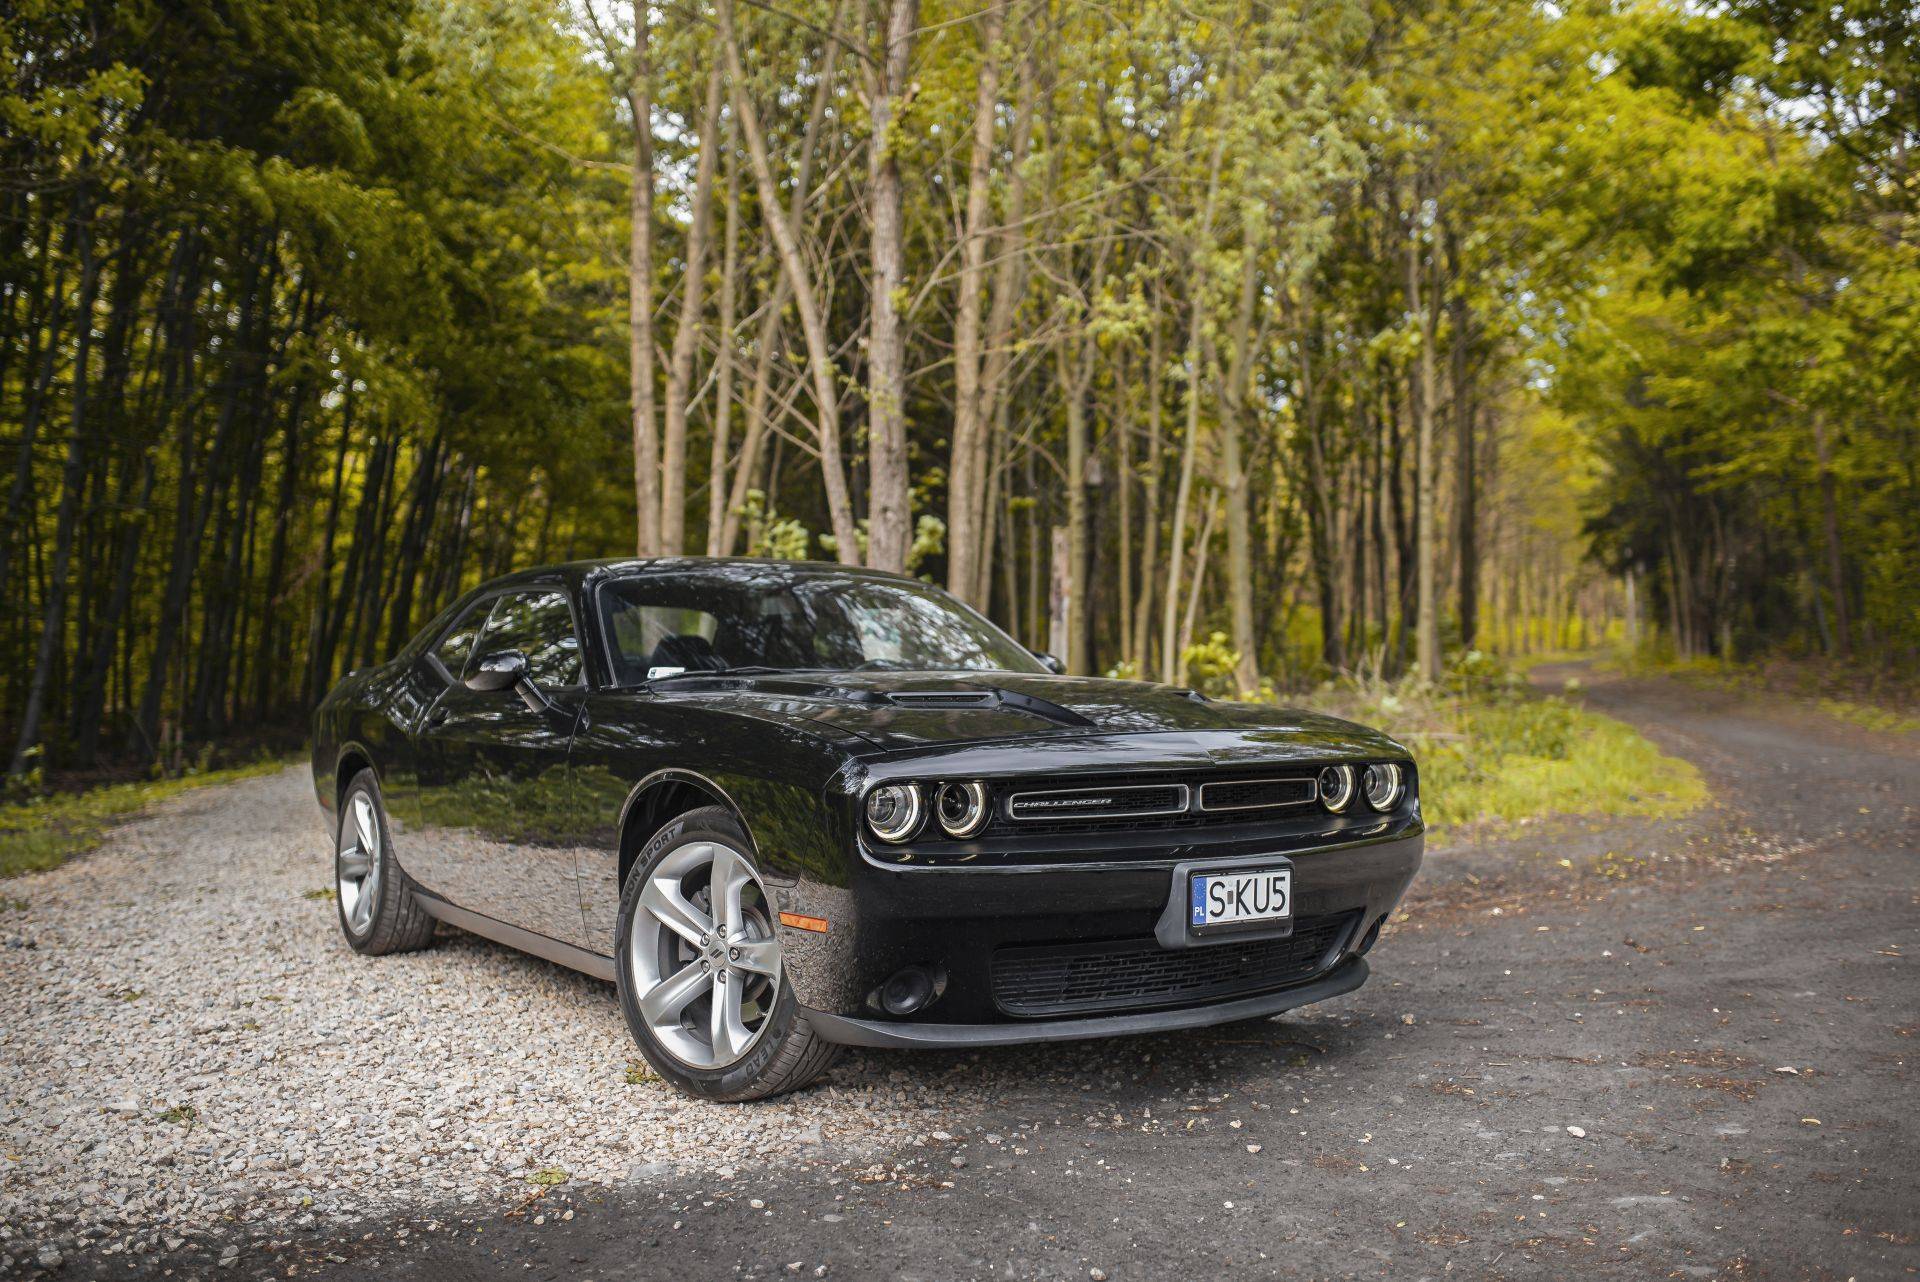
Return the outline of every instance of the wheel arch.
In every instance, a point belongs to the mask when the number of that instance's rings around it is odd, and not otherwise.
[[[756,855],[758,847],[745,814],[721,785],[699,772],[678,767],[658,770],[642,779],[629,793],[621,811],[619,827],[620,836],[616,886],[625,886],[627,874],[651,836],[676,815],[711,805],[723,807],[741,824]]]
[[[336,811],[344,799],[345,791],[355,776],[363,770],[373,770],[378,780],[379,771],[369,750],[357,741],[349,741],[341,746],[336,761],[333,786],[333,791]]]

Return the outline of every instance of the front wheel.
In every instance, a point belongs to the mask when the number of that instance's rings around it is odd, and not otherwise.
[[[657,832],[635,862],[624,886],[618,920],[616,973],[622,1011],[644,1056],[662,1078],[691,1095],[727,1103],[759,1099],[804,1087],[827,1070],[839,1048],[821,1039],[799,1010],[783,971],[775,907],[755,868],[744,830],[727,809],[708,807],[678,815]]]
[[[335,860],[337,910],[342,932],[350,946],[363,954],[380,955],[421,949],[431,942],[435,922],[419,905],[413,894],[414,884],[401,869],[391,853],[388,825],[377,779],[372,769],[363,769],[349,783],[340,807]]]

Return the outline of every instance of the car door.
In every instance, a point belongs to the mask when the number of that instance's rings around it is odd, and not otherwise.
[[[421,733],[449,691],[458,686],[495,601],[490,595],[469,602],[412,660],[402,682],[409,695],[394,717],[407,733],[382,756],[381,787],[395,856],[408,877],[432,895],[458,902],[449,881],[449,851],[454,847],[440,819],[440,762],[430,753]]]
[[[416,809],[437,847],[431,858],[436,893],[460,907],[559,941],[579,945],[582,933],[577,878],[577,838],[565,816],[569,794],[568,752],[585,693],[579,634],[565,587],[557,583],[512,589],[496,596],[463,667],[468,675],[487,657],[515,650],[526,658],[528,681],[519,689],[480,691],[452,682],[427,716],[417,739],[422,785]]]

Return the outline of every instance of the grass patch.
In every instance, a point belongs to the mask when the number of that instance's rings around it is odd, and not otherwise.
[[[1460,675],[1446,689],[1425,691],[1409,686],[1377,686],[1327,691],[1315,703],[1328,711],[1387,730],[1413,750],[1420,771],[1423,812],[1430,826],[1443,828],[1470,823],[1512,823],[1556,814],[1609,817],[1678,815],[1696,808],[1708,800],[1707,786],[1691,763],[1666,755],[1631,726],[1560,697],[1533,695],[1508,673]]]
[[[155,803],[194,788],[270,774],[284,768],[284,761],[271,759],[244,766],[172,778],[110,785],[76,793],[57,793],[0,805],[0,879],[50,869],[94,848],[111,827]]]
[[[1793,701],[1833,719],[1882,733],[1920,734],[1920,679],[1912,673],[1864,664],[1849,665],[1814,659],[1770,658],[1744,662],[1729,662],[1709,657],[1679,658],[1650,647],[1638,653],[1621,652],[1611,660],[1614,667],[1632,675],[1657,675],[1678,679],[1696,687]]]

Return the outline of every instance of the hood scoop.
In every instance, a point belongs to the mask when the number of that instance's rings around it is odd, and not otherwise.
[[[1046,699],[997,687],[972,690],[947,690],[895,691],[883,696],[884,701],[896,706],[924,710],[938,710],[1000,707],[1026,713],[1065,727],[1080,729],[1097,728],[1096,723],[1082,714]]]

